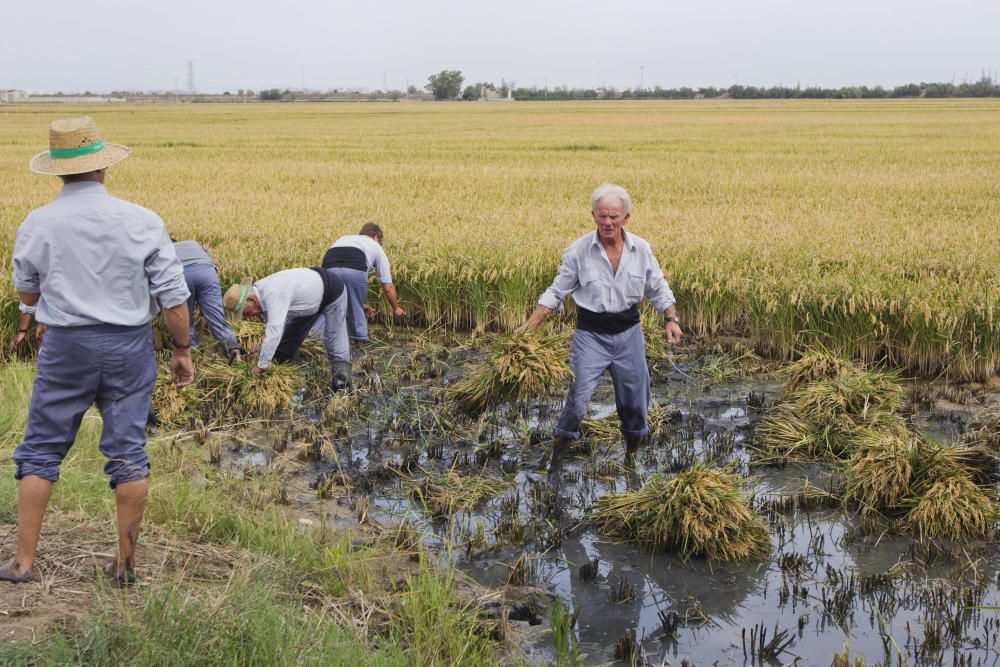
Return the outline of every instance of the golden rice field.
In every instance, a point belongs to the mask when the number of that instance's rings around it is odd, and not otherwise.
[[[1000,100],[893,100],[865,101],[506,103],[261,104],[145,106],[0,106],[0,227],[3,231],[2,268],[8,274],[14,230],[26,213],[56,195],[58,179],[28,173],[28,158],[47,147],[47,123],[53,118],[86,113],[94,117],[108,140],[130,145],[134,156],[108,174],[111,192],[159,212],[176,238],[198,237],[212,250],[224,279],[317,263],[332,240],[370,220],[382,225],[404,306],[423,322],[459,328],[510,328],[523,319],[558,267],[562,247],[590,228],[588,193],[603,180],[620,182],[633,193],[635,204],[628,229],[652,241],[679,301],[679,310],[689,330],[750,336],[771,354],[788,357],[815,340],[866,361],[883,359],[916,372],[983,379],[1000,365]],[[5,336],[13,329],[14,295],[8,279],[3,295]]]

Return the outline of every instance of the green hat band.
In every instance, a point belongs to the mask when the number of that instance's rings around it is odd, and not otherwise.
[[[95,153],[105,149],[105,144],[103,140],[98,140],[97,142],[88,145],[72,148],[66,148],[62,149],[50,148],[49,154],[51,158],[57,159],[78,157]]]
[[[232,309],[232,313],[238,313],[242,308],[244,304],[245,300],[247,296],[247,288],[245,285],[241,285],[241,295],[239,299]]]

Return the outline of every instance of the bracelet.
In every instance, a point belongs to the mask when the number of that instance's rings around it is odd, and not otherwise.
[[[188,344],[181,345],[177,343],[175,339],[172,336],[170,340],[171,346],[175,349],[187,349],[192,348],[193,344],[190,340]]]
[[[19,333],[27,333],[29,329],[25,328],[20,328],[16,331]]]
[[[679,326],[680,321],[678,317],[674,316],[667,316],[664,318],[665,322],[673,322],[678,324]]]

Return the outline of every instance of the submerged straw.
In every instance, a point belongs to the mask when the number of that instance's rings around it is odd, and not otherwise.
[[[674,370],[685,378],[687,381],[696,382],[696,380],[685,372],[681,371],[675,363],[673,359],[673,350],[675,343],[669,343],[668,350],[668,359],[669,363]]]

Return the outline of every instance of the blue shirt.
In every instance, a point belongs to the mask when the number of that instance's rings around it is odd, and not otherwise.
[[[13,255],[13,284],[18,291],[41,294],[35,316],[39,322],[58,328],[102,324],[137,326],[149,322],[159,311],[157,302],[166,309],[184,303],[189,296],[181,265],[162,221],[156,214],[140,206],[109,196],[104,186],[96,182],[78,182],[64,185],[55,201],[31,212],[18,228]]]
[[[617,272],[612,271],[612,266],[595,230],[581,237],[565,250],[559,272],[552,284],[540,297],[538,303],[552,310],[559,310],[566,296],[572,294],[576,304],[596,313],[621,313],[639,303],[643,296],[647,297],[655,308],[662,313],[675,303],[674,296],[647,241],[635,235],[624,232],[624,244]]]

